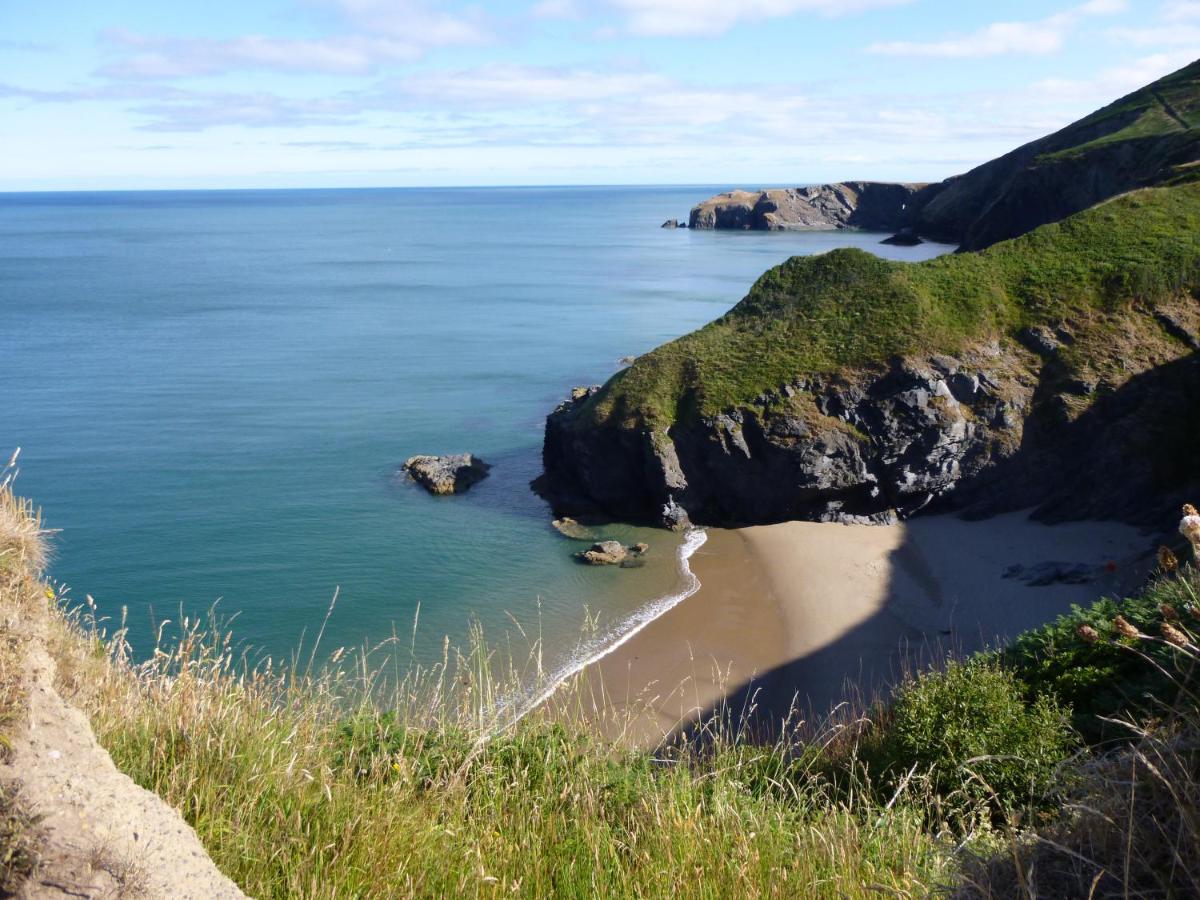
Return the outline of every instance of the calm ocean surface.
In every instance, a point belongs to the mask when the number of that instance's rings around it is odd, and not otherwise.
[[[381,641],[397,631],[407,649],[419,605],[415,653],[423,662],[441,657],[443,634],[460,644],[474,619],[494,641],[526,646],[513,621],[542,636],[551,658],[571,652],[589,609],[603,624],[615,624],[677,585],[674,535],[621,527],[610,534],[652,543],[651,564],[636,570],[588,569],[571,561],[575,546],[550,529],[547,507],[526,486],[539,472],[543,418],[573,385],[599,383],[618,369],[618,358],[641,353],[713,319],[740,299],[759,273],[790,256],[855,244],[891,258],[920,259],[946,247],[888,248],[868,234],[745,234],[659,230],[718,187],[185,192],[0,195],[0,381],[4,386],[0,456],[22,446],[19,491],[37,501],[58,535],[51,574],[114,618],[127,606],[136,651],[149,652],[156,622],[219,604],[241,640],[279,658],[318,629],[336,587],[341,591],[322,648]],[[473,451],[495,465],[491,477],[461,497],[432,498],[395,475],[410,454]]]

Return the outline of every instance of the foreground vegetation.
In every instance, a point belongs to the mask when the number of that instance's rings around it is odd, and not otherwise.
[[[801,377],[876,364],[896,354],[956,352],[973,342],[1012,335],[1025,327],[1072,321],[1093,324],[1105,332],[1122,331],[1129,314],[1200,288],[1200,182],[1137,191],[977,253],[953,254],[916,264],[887,261],[860,250],[844,249],[813,257],[795,257],[761,276],[744,299],[717,321],[638,358],[632,366],[615,376],[591,402],[585,422],[659,427],[751,402],[763,393]]]
[[[716,720],[693,742],[645,753],[607,745],[581,728],[534,715],[494,734],[496,703],[516,671],[497,672],[485,648],[394,684],[382,703],[376,655],[336,653],[328,666],[249,664],[215,623],[182,622],[180,635],[144,663],[130,660],[121,629],[107,631],[89,604],[67,614],[65,599],[37,581],[42,555],[36,520],[6,489],[0,500],[1,607],[9,624],[33,601],[57,618],[60,690],[90,712],[96,732],[121,769],[183,811],[220,867],[252,895],[261,897],[434,896],[920,896],[943,891],[964,896],[1177,896],[1200,891],[1200,708],[1195,693],[1198,573],[1188,565],[1165,571],[1138,598],[1082,610],[1025,637],[1008,652],[954,662],[902,684],[893,703],[818,729],[800,726],[772,746],[757,746]],[[9,788],[0,794],[0,860],[12,884],[31,866],[36,831]],[[12,734],[21,711],[12,665],[0,656],[6,730]]]

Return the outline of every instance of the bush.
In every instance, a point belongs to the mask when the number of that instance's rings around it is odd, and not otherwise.
[[[1138,595],[1119,602],[1105,598],[1086,608],[1075,607],[1072,612],[1045,626],[1022,634],[999,659],[1024,684],[1028,700],[1051,695],[1074,710],[1074,726],[1090,744],[1113,738],[1128,738],[1130,731],[1107,720],[1129,714],[1138,719],[1160,715],[1164,709],[1173,705],[1181,690],[1194,690],[1198,680],[1197,668],[1191,659],[1163,640],[1140,640],[1122,636],[1115,623],[1119,615],[1139,632],[1157,638],[1162,632],[1166,609],[1185,632],[1195,632],[1200,626],[1195,605],[1198,574],[1189,566],[1178,575],[1157,579]]]
[[[884,783],[897,788],[911,775],[925,779],[947,819],[970,818],[982,810],[999,817],[1045,800],[1061,764],[1071,752],[1076,737],[1068,724],[1068,712],[1051,696],[1042,696],[1027,704],[1020,683],[992,659],[975,658],[967,662],[950,662],[944,670],[925,673],[901,686],[874,748],[866,757],[884,777]]]

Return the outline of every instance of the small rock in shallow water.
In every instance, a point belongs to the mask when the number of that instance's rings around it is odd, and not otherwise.
[[[446,495],[464,492],[473,485],[487,476],[491,466],[470,453],[444,456],[419,455],[411,457],[404,463],[403,468],[415,481],[431,493],[437,495]]]
[[[635,544],[629,549],[631,553],[637,556],[642,556],[650,549],[648,543],[640,542]]]
[[[590,565],[619,565],[628,558],[628,550],[618,542],[613,539],[594,543],[590,549],[575,554],[576,558]]]

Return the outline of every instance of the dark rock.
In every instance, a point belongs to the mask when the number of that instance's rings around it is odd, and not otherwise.
[[[576,553],[576,558],[585,563],[596,566],[607,565],[618,565],[624,562],[628,556],[628,550],[614,539],[594,543],[590,549]]]
[[[1057,352],[1063,343],[1055,333],[1048,328],[1041,326],[1032,326],[1020,330],[1017,335],[1018,340],[1029,349],[1045,358]]]
[[[1179,311],[1159,308],[1155,312],[1156,318],[1159,322],[1170,335],[1181,341],[1194,350],[1200,349],[1200,335],[1194,325],[1185,318]]]
[[[691,527],[692,523],[686,510],[676,502],[674,496],[670,496],[667,501],[663,504],[660,515],[661,524],[672,530],[681,531]]]
[[[678,220],[672,218],[665,221],[661,226],[661,228],[666,229],[675,229],[679,227],[679,223]]]
[[[410,457],[403,465],[403,469],[419,484],[435,495],[446,495],[464,492],[487,476],[491,466],[480,459],[470,454],[444,456],[434,456],[422,455]]]
[[[900,246],[915,246],[925,243],[919,235],[912,227],[906,227],[900,229],[897,233],[881,241],[882,244]]]
[[[1200,352],[1137,374],[1131,362],[1129,380],[1081,398],[1062,393],[1064,378],[1056,357],[1047,361],[1011,344],[999,350],[986,346],[948,359],[896,359],[888,366],[845,376],[808,377],[805,389],[790,399],[762,399],[711,418],[679,421],[668,430],[592,425],[575,404],[565,404],[547,419],[540,491],[560,515],[583,510],[615,518],[683,528],[692,522],[724,526],[804,519],[812,521],[881,522],[922,512],[957,510],[974,517],[1031,508],[1046,520],[1093,518],[1149,523],[1165,517],[1199,479],[1192,462],[1200,450],[1193,411],[1200,392]]]
[[[1002,578],[1021,580],[1034,587],[1061,584],[1091,584],[1096,578],[1096,567],[1085,564],[1048,561],[1028,566],[1014,565],[1009,567],[1003,572]]]

